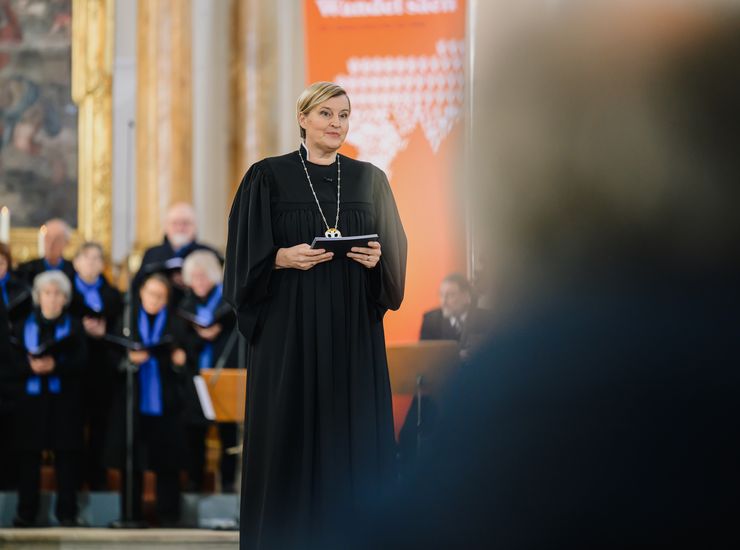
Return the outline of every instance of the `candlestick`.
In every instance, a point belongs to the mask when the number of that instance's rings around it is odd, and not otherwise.
[[[8,206],[4,206],[0,211],[0,242],[7,244],[10,242],[10,212]]]
[[[39,230],[38,237],[38,254],[39,258],[45,258],[45,240],[47,229],[45,225],[42,225]]]

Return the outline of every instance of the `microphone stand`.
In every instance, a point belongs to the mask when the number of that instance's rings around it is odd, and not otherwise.
[[[119,365],[119,370],[125,372],[125,483],[123,489],[125,496],[125,509],[121,511],[122,518],[109,524],[113,528],[138,529],[148,527],[144,520],[135,520],[133,511],[134,477],[134,376],[138,370],[137,366],[132,363],[127,353]],[[127,269],[127,290],[124,296],[123,329],[123,337],[131,338],[132,314],[132,299],[131,273]],[[130,119],[127,124],[126,159],[126,182],[131,182],[132,155],[135,123]],[[130,252],[130,226],[129,221],[133,213],[131,209],[132,202],[130,193],[126,194],[126,215],[125,242]],[[130,255],[126,255],[126,266],[129,267]]]

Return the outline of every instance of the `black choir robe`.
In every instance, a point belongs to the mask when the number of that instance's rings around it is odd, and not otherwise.
[[[154,356],[158,359],[158,368],[162,390],[163,416],[150,417],[156,443],[153,449],[143,445],[140,437],[142,416],[140,412],[138,374],[134,374],[134,468],[140,471],[150,469],[155,471],[176,469],[184,466],[185,438],[182,419],[184,383],[187,368],[175,366],[171,360],[172,349],[183,346],[184,334],[182,321],[170,310],[161,338],[172,338],[173,342],[172,346],[159,348]],[[119,369],[115,374],[109,419],[108,432],[104,454],[104,462],[111,468],[125,468],[126,434],[126,373]],[[141,341],[138,325],[138,303],[132,310],[131,339],[135,341]],[[122,361],[125,352],[119,348],[118,359]]]
[[[37,275],[48,270],[43,257],[36,259],[25,262],[19,265],[16,271],[16,275],[26,282],[30,286],[32,286],[34,280]],[[73,265],[69,260],[63,259],[60,270],[73,282],[75,273]]]
[[[185,338],[183,343],[188,359],[188,369],[190,377],[186,394],[185,413],[185,422],[192,424],[202,424],[207,422],[204,416],[194,387],[191,382],[193,376],[199,374],[199,358],[202,351],[207,342],[199,336],[191,322],[185,321]],[[221,332],[212,343],[213,347],[213,365],[228,351],[224,368],[238,368],[238,342],[234,342],[230,350],[225,350],[235,329],[236,323],[232,308],[222,299],[220,304],[216,306],[215,316],[220,318]],[[178,309],[191,314],[195,314],[198,305],[203,305],[211,295],[204,300],[200,299],[191,292],[188,292],[179,305]]]
[[[56,365],[52,374],[42,376],[41,391],[40,395],[27,395],[26,384],[29,377],[35,376],[29,365],[26,351],[14,345],[11,353],[12,359],[6,368],[10,369],[6,378],[9,382],[14,399],[12,410],[14,434],[13,440],[16,448],[21,451],[41,451],[45,449],[69,451],[81,451],[83,447],[83,417],[82,388],[87,358],[87,346],[83,328],[79,320],[71,316],[70,336],[71,340],[62,351],[54,354]],[[43,320],[39,311],[35,309],[35,315],[40,324],[39,343],[42,344],[53,339],[54,328],[66,314],[53,321]],[[58,376],[61,382],[61,390],[59,394],[50,393],[47,380],[49,376]],[[13,327],[14,336],[18,341],[23,342],[25,319]]]
[[[89,353],[83,389],[83,395],[86,412],[86,421],[88,425],[88,455],[86,467],[87,480],[93,490],[105,489],[107,479],[104,466],[103,456],[115,376],[120,360],[120,356],[114,346],[101,338],[96,338],[86,335]],[[110,333],[120,325],[123,306],[121,293],[102,276],[103,281],[99,290],[102,302],[102,313],[106,323],[106,331]],[[69,310],[80,319],[86,313],[84,298],[77,290],[73,283],[73,294]]]
[[[22,319],[24,320],[30,314],[32,307],[31,288],[22,277],[12,272],[6,284],[9,303],[7,313],[11,325],[16,322]]]
[[[379,265],[370,270],[350,259],[337,257],[306,271],[291,269],[273,270],[277,248],[307,243],[324,234],[324,226],[297,152],[263,160],[252,166],[241,183],[230,212],[223,295],[236,309],[239,331],[249,340],[247,400],[240,542],[242,548],[271,548],[306,542],[336,521],[338,511],[349,512],[355,503],[393,481],[395,447],[390,389],[382,321],[386,310],[400,307],[404,289],[407,241],[386,175],[374,165],[341,156],[341,199],[339,228],[345,236],[379,233],[383,255]],[[322,166],[306,162],[327,219],[335,219],[338,165]]]
[[[104,340],[87,336],[87,340],[90,360],[88,364],[85,387],[86,401],[97,409],[106,410],[110,404],[110,397],[112,390],[114,373],[117,368],[116,355],[111,345]],[[110,333],[120,325],[123,303],[121,293],[111,285],[103,275],[103,282],[100,289],[100,293],[103,306],[102,312],[106,323],[106,331]],[[73,278],[73,294],[69,309],[77,318],[82,318],[85,313],[84,298],[76,289]]]

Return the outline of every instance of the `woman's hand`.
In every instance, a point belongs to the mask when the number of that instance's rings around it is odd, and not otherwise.
[[[374,268],[380,260],[382,254],[381,251],[381,246],[379,242],[375,241],[368,242],[368,247],[353,247],[347,256],[357,262],[369,269]]]
[[[184,366],[186,362],[186,354],[184,350],[180,348],[176,348],[178,349],[173,350],[171,357],[172,362],[175,366],[180,367]]]
[[[105,334],[106,330],[106,323],[105,319],[101,318],[96,318],[87,316],[82,319],[84,328],[87,334],[92,337],[98,339],[102,338]]]
[[[334,254],[331,252],[327,252],[323,249],[311,249],[310,245],[304,243],[288,248],[279,248],[276,255],[275,265],[276,269],[293,269],[308,270],[312,268],[316,265],[331,260]]]
[[[40,375],[47,374],[53,371],[55,367],[55,362],[53,356],[48,355],[36,358],[29,356],[29,362],[31,369],[35,374]]]
[[[130,361],[136,365],[140,365],[147,361],[151,357],[147,351],[139,350],[140,351],[131,350],[128,354]]]
[[[207,341],[212,342],[218,337],[222,330],[222,326],[219,324],[215,324],[210,327],[206,328],[200,327],[196,325],[194,327],[199,337]]]

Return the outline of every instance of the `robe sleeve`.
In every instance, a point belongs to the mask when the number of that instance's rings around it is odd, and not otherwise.
[[[370,297],[375,303],[381,317],[388,310],[397,310],[400,306],[404,295],[407,255],[407,240],[393,195],[389,183],[385,174],[382,170],[375,168],[374,183],[374,206],[376,218],[376,228],[381,244],[382,256],[377,266],[370,271]]]
[[[236,194],[230,213],[228,223],[228,235],[225,260],[223,294],[225,301],[234,308],[240,333],[248,340],[252,339],[260,318],[260,314],[269,296],[269,284],[278,248],[273,242],[270,185],[271,177],[263,161],[252,166],[243,179]]]

